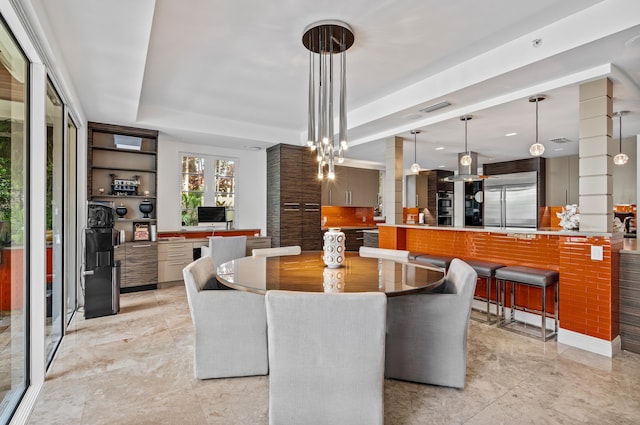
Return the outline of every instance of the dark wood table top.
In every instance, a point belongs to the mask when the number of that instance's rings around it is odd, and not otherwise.
[[[444,282],[444,272],[438,268],[410,262],[398,262],[391,260],[362,257],[356,252],[347,252],[343,267],[331,269],[324,266],[321,250],[313,252],[304,252],[299,255],[274,257],[245,257],[222,264],[217,268],[218,282],[234,289],[264,294],[269,290],[281,290],[315,292],[384,292],[389,296],[401,295],[437,287]]]

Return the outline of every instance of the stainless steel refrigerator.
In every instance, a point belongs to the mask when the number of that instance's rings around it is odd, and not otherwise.
[[[521,173],[506,174],[495,176],[490,176],[484,183],[484,227],[509,228],[529,228],[536,229],[538,220],[536,172],[525,172]]]
[[[85,265],[83,274],[84,278],[85,318],[92,318],[119,313],[119,269],[114,261],[114,244],[115,238],[113,208],[109,206],[96,203],[90,203],[88,209],[88,227],[85,231]]]

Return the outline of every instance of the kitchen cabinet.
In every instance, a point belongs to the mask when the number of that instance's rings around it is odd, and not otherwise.
[[[317,176],[317,164],[315,155],[306,147],[280,144],[267,148],[267,233],[271,238],[271,246],[276,247],[294,245],[299,245],[304,250],[320,250],[322,246],[321,221],[321,184]]]
[[[563,206],[569,204],[578,204],[579,200],[579,159],[578,155],[552,158],[546,158],[546,205],[555,206]]]
[[[252,256],[252,249],[258,249],[271,248],[271,237],[247,237],[246,252],[246,256]]]
[[[428,207],[428,172],[420,172],[422,173],[407,175],[406,178],[406,208],[416,208],[423,209]]]
[[[377,170],[359,168],[342,166],[336,166],[336,176],[334,180],[326,180],[322,182],[322,205],[366,207],[376,207],[378,204],[379,188],[379,171]]]
[[[158,242],[158,259],[157,263],[158,271],[158,283],[163,283],[183,280],[183,276],[182,272],[183,268],[193,261],[193,256],[194,242],[185,240],[183,241],[164,241]]]
[[[340,230],[344,233],[345,237],[345,251],[359,251],[359,248],[364,245],[364,238],[365,240],[364,230],[374,230],[377,228],[367,227],[361,228],[341,228]],[[327,231],[326,228],[323,233]]]
[[[114,250],[114,257],[115,261],[120,261],[120,282],[121,292],[127,292],[144,289],[153,289],[157,288],[158,278],[158,251],[156,242],[148,241],[137,241],[135,242],[129,242],[116,246]]]

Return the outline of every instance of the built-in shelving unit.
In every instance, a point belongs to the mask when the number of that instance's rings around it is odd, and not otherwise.
[[[113,202],[115,207],[124,206],[128,211],[122,218],[116,217],[116,230],[125,230],[125,241],[133,241],[133,222],[140,222],[154,224],[156,220],[155,211],[157,191],[157,131],[102,123],[88,122],[88,174],[87,187],[88,199],[94,201]],[[150,201],[154,208],[147,218],[143,218],[143,214],[139,209],[139,204],[145,200]],[[125,186],[115,184],[118,180],[129,184]]]

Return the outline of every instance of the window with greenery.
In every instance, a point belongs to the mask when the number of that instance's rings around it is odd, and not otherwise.
[[[226,219],[230,221],[234,220],[236,211],[235,192],[236,167],[237,161],[233,159],[201,155],[192,155],[184,154],[182,158],[181,195],[181,221],[184,226],[197,226],[197,206],[226,206]]]

